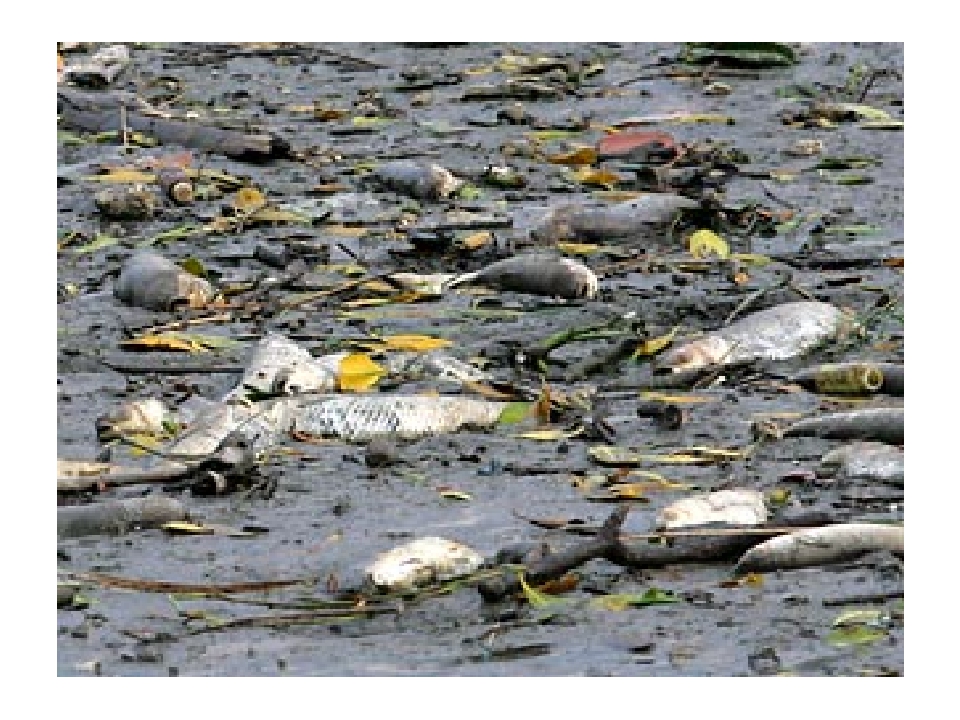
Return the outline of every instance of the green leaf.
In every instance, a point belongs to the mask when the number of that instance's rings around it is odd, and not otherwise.
[[[871,157],[854,156],[848,157],[825,157],[819,160],[813,167],[813,169],[822,170],[838,170],[861,169],[876,166],[881,164],[879,159]]]
[[[520,584],[527,602],[533,607],[538,608],[554,606],[567,603],[561,598],[552,597],[533,588],[526,582],[523,574],[521,573],[518,578]]]
[[[774,42],[707,42],[705,43],[687,43],[684,59],[688,62],[699,64],[710,63],[716,61],[759,67],[789,66],[800,62],[791,46]]]
[[[73,254],[77,255],[91,253],[101,249],[115,245],[120,241],[117,238],[105,235],[98,235],[89,243],[72,250]]]
[[[207,272],[202,262],[194,257],[188,257],[179,263],[182,268],[187,272],[197,277],[207,279]]]
[[[532,411],[534,402],[511,402],[506,405],[502,411],[498,419],[498,424],[512,424],[520,422],[527,418]]]
[[[860,625],[863,626],[880,626],[888,616],[883,610],[875,609],[854,609],[842,613],[834,620],[832,624],[834,628],[846,626]]]
[[[858,625],[839,627],[830,632],[825,639],[827,643],[835,647],[845,647],[868,644],[884,638],[888,634],[885,630]]]
[[[668,591],[661,590],[657,588],[649,588],[642,594],[609,594],[594,599],[590,604],[593,606],[612,611],[621,611],[631,607],[641,607],[655,604],[678,603],[680,599]]]
[[[458,199],[465,200],[474,200],[483,196],[483,192],[476,186],[465,182],[453,195]]]

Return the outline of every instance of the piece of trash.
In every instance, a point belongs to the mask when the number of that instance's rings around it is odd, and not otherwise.
[[[213,299],[215,292],[210,283],[186,271],[168,259],[151,251],[139,251],[132,254],[123,264],[118,278],[114,286],[114,296],[124,303],[152,310],[170,310],[177,304],[182,303],[194,308],[202,307]]]
[[[716,523],[745,526],[759,525],[767,520],[768,515],[763,494],[754,490],[739,488],[700,494],[678,500],[665,507],[657,514],[655,527],[659,530],[670,530]]]
[[[431,536],[418,539],[379,555],[365,570],[365,575],[376,588],[383,592],[404,592],[435,583],[466,576],[476,571],[483,564],[483,557],[466,545],[440,537]]]

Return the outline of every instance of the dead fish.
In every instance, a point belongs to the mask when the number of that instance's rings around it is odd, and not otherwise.
[[[186,508],[179,500],[165,496],[152,495],[145,497],[140,497],[112,500],[77,506],[59,507],[57,513],[57,538],[78,537],[99,534],[119,534],[138,527],[154,527],[166,522],[185,520],[188,515]]]
[[[128,433],[142,433],[155,434],[164,431],[164,424],[172,420],[173,416],[162,402],[154,398],[125,403],[113,411],[96,419],[96,429],[98,437],[101,441],[115,438]]]
[[[448,283],[458,276],[454,274],[443,273],[429,274],[404,273],[394,273],[387,277],[401,288],[409,289],[426,296],[441,296]]]
[[[671,530],[715,523],[721,523],[742,526],[751,526],[763,523],[767,518],[767,510],[763,494],[749,489],[730,489],[701,494],[681,499],[662,509],[657,515],[655,527],[659,530]]]
[[[437,433],[453,432],[465,427],[489,427],[496,423],[506,403],[456,396],[392,395],[372,396],[334,396],[306,403],[297,409],[293,424],[295,430],[321,436],[338,437],[350,442],[361,442],[380,435],[390,435],[401,438],[415,438]]]
[[[902,445],[904,441],[904,408],[865,408],[847,412],[834,413],[802,419],[787,427],[783,433],[784,437],[811,436],[838,439],[874,440],[895,445]]]
[[[123,265],[114,287],[114,294],[117,299],[127,304],[153,310],[169,310],[178,303],[185,303],[192,307],[201,307],[208,303],[215,295],[214,288],[205,280],[189,273],[168,259],[152,251],[139,251],[130,256]]]
[[[231,391],[225,399],[246,395],[246,391],[253,391],[262,395],[275,394],[291,395],[300,393],[333,391],[337,386],[338,371],[341,361],[349,354],[344,352],[315,357],[305,348],[280,334],[270,333],[259,342],[255,348],[248,367],[238,387]]]
[[[297,402],[289,397],[252,403],[212,403],[193,420],[182,434],[162,449],[163,454],[178,459],[207,456],[215,452],[228,437],[232,435],[255,452],[261,452],[275,444],[281,434],[289,430]]]
[[[867,480],[904,486],[904,453],[901,448],[883,443],[866,441],[858,441],[837,448],[824,455],[820,462],[821,468],[839,479],[852,480]]]
[[[463,181],[457,178],[446,169],[436,164],[411,160],[397,160],[378,165],[372,173],[373,179],[386,189],[405,194],[420,199],[446,199],[463,185]]]
[[[468,546],[441,537],[432,536],[420,538],[381,554],[365,570],[366,579],[383,592],[400,592],[468,575],[479,569],[483,562],[482,556]]]
[[[801,371],[790,378],[794,382],[809,390],[820,393],[843,394],[863,394],[882,393],[903,396],[903,366],[890,363],[848,362],[821,365]]]
[[[476,272],[463,274],[448,283],[448,287],[469,283],[476,283],[497,289],[566,298],[595,298],[598,286],[598,279],[591,269],[576,260],[535,253],[518,255],[495,262]]]
[[[735,574],[802,568],[852,560],[873,551],[886,550],[902,557],[904,553],[904,528],[899,526],[865,523],[845,523],[816,528],[809,528],[772,538],[749,549],[742,556],[734,569]]]
[[[831,339],[852,323],[847,314],[831,304],[813,301],[801,301],[783,304],[750,314],[727,327],[708,333],[702,337],[663,353],[654,364],[655,370],[676,372],[711,366],[731,365],[759,359],[782,360],[799,356]]]
[[[699,202],[680,195],[661,193],[652,193],[636,199],[603,207],[589,208],[578,205],[566,205],[553,209],[531,232],[531,239],[540,242],[570,239],[590,241],[604,241],[618,239],[628,239],[634,241],[663,241],[666,230],[680,211],[700,208]]]
[[[398,352],[387,355],[381,362],[391,375],[401,375],[416,379],[435,379],[456,382],[481,382],[488,379],[488,374],[442,350],[435,350],[424,353],[408,352]]]

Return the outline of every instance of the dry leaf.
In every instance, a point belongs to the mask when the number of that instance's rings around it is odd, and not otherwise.
[[[533,408],[533,414],[536,419],[538,424],[543,425],[550,425],[550,412],[551,408],[550,395],[550,386],[545,382],[542,386],[541,393]]]
[[[584,185],[589,185],[602,187],[608,189],[613,189],[620,182],[620,178],[618,174],[614,172],[606,170],[584,167],[574,172],[573,177],[580,183]]]
[[[118,168],[102,174],[84,177],[83,179],[86,180],[110,184],[150,184],[156,182],[156,176],[155,174],[127,168]]]
[[[368,355],[360,353],[353,353],[344,358],[339,364],[337,381],[339,390],[357,392],[366,390],[374,386],[386,372],[384,368],[373,361]]]
[[[644,391],[639,394],[644,399],[652,401],[659,401],[672,404],[691,403],[713,402],[717,400],[717,397],[688,395],[678,395],[663,393],[655,391]]]
[[[575,165],[589,165],[597,161],[597,153],[593,148],[587,147],[581,147],[566,153],[563,153],[546,157],[547,161],[554,164]]]
[[[199,353],[209,351],[197,340],[170,334],[151,334],[128,340],[121,341],[120,346],[126,349],[139,350],[152,350],[179,351]]]
[[[656,354],[672,343],[672,342],[680,326],[676,326],[668,333],[659,337],[647,339],[639,343],[632,357],[648,356]]]
[[[588,255],[596,252],[600,247],[599,245],[582,243],[558,242],[554,245],[557,249],[566,254],[577,255]]]
[[[454,343],[450,340],[422,335],[393,335],[376,338],[385,344],[385,350],[420,352],[426,352],[441,348],[448,347]]]
[[[233,199],[233,206],[237,212],[245,214],[250,214],[264,207],[267,201],[263,194],[258,189],[251,187],[246,187],[238,190]]]
[[[566,431],[559,429],[544,429],[542,430],[532,430],[514,435],[513,437],[541,441],[554,441],[576,437],[580,433],[577,431]]]
[[[480,231],[463,238],[459,243],[460,247],[473,251],[480,249],[491,242],[493,236],[490,231]]]

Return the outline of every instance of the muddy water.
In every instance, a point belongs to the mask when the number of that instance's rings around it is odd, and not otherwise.
[[[781,673],[811,675],[902,674],[903,622],[897,598],[858,605],[848,599],[902,588],[902,564],[882,556],[831,567],[770,573],[758,584],[725,587],[733,563],[631,571],[597,559],[580,568],[580,586],[549,612],[512,601],[486,607],[472,588],[405,606],[399,615],[286,628],[240,627],[189,635],[204,623],[177,615],[179,610],[202,610],[222,619],[280,611],[226,602],[173,600],[162,594],[93,587],[84,592],[97,601],[84,611],[58,610],[58,673],[117,675],[740,675]],[[60,569],[187,583],[228,583],[291,578],[307,580],[306,586],[269,596],[281,600],[324,593],[330,574],[348,583],[377,553],[425,533],[455,538],[488,555],[513,542],[544,539],[560,547],[578,538],[532,526],[515,515],[603,521],[614,505],[589,500],[583,480],[613,473],[588,459],[588,441],[540,442],[516,438],[517,428],[502,427],[488,433],[464,432],[404,444],[401,464],[378,470],[365,467],[362,445],[285,443],[260,471],[278,484],[271,498],[182,496],[193,516],[209,522],[269,529],[253,537],[171,536],[155,530],[58,542]],[[561,180],[559,167],[503,154],[503,144],[522,141],[528,126],[480,125],[514,100],[460,101],[466,87],[502,78],[499,74],[466,75],[459,84],[433,86],[428,104],[413,106],[413,93],[395,91],[401,72],[417,64],[437,74],[490,66],[507,48],[489,43],[430,49],[357,42],[289,57],[216,59],[175,44],[133,48],[134,63],[118,86],[145,92],[161,76],[178,84],[177,108],[268,125],[314,161],[275,160],[261,166],[198,153],[196,163],[248,178],[275,200],[300,200],[317,184],[336,180],[361,191],[354,165],[397,155],[430,158],[456,171],[509,162],[529,175],[528,191],[512,195],[491,188],[470,204],[513,215],[514,228],[494,231],[503,246],[523,246],[529,225],[548,207],[581,196]],[[547,123],[589,114],[595,124],[679,110],[730,115],[735,123],[660,125],[679,142],[723,139],[750,156],[743,170],[790,172],[789,182],[738,177],[727,185],[726,201],[753,200],[780,211],[788,203],[806,217],[830,212],[838,225],[875,225],[870,235],[814,234],[815,219],[774,237],[733,240],[734,250],[770,254],[835,251],[874,259],[903,256],[903,133],[862,129],[852,122],[814,130],[782,126],[776,112],[789,104],[775,93],[790,84],[842,88],[854,64],[902,71],[904,54],[899,44],[817,44],[805,46],[799,66],[759,71],[760,78],[717,77],[733,89],[727,96],[707,96],[699,79],[630,80],[681,49],[673,44],[520,44],[512,50],[602,61],[605,71],[586,80],[578,97],[523,102],[529,112]],[[775,280],[768,268],[756,269],[743,289],[717,274],[653,272],[602,276],[608,259],[596,253],[583,259],[602,274],[597,300],[561,302],[519,294],[451,294],[436,302],[367,308],[344,315],[336,300],[199,329],[240,340],[213,360],[242,367],[258,337],[271,329],[292,335],[316,353],[337,351],[341,339],[370,334],[423,333],[450,338],[461,357],[494,356],[502,340],[532,341],[568,327],[595,324],[632,310],[654,327],[716,328],[748,292]],[[165,230],[215,217],[223,200],[167,209],[150,223],[104,223],[92,206],[97,184],[83,180],[58,188],[58,230],[118,236],[119,244],[88,254],[58,253],[58,284],[73,283],[81,292],[58,305],[58,455],[91,460],[104,449],[95,437],[94,420],[128,398],[159,397],[174,405],[191,394],[218,399],[235,384],[238,374],[122,373],[104,368],[100,358],[157,364],[184,362],[182,355],[124,353],[117,347],[126,330],[167,322],[175,316],[122,306],[112,298],[110,274],[137,243]],[[672,481],[707,490],[734,485],[790,492],[790,504],[826,507],[848,517],[895,520],[903,517],[902,489],[821,482],[804,473],[840,441],[796,438],[764,444],[748,459],[719,466],[654,466]],[[758,382],[731,387],[722,382],[703,392],[680,430],[664,430],[636,414],[636,397],[621,393],[606,404],[617,444],[650,450],[696,445],[746,447],[754,421],[778,413],[807,413],[844,404]],[[330,246],[332,263],[362,262],[370,272],[475,270],[495,257],[396,254],[410,248],[382,223],[366,238],[342,238],[315,227],[249,229],[240,234],[174,239],[156,247],[174,260],[196,256],[225,280],[244,280],[271,270],[252,258],[254,247],[300,233]],[[814,296],[865,313],[903,289],[902,268],[875,265],[831,270],[793,268],[793,280]],[[397,118],[370,133],[341,135],[295,107],[314,104],[349,109],[369,90],[378,90]],[[800,139],[821,139],[827,156],[879,158],[868,185],[838,185],[809,169],[817,158],[791,158],[782,152]],[[864,341],[851,348],[829,348],[812,358],[903,361],[903,320],[888,313]],[[836,615],[849,608],[885,609],[894,619],[879,642],[842,646],[828,641]],[[613,612],[588,604],[596,593],[640,593],[651,587],[673,592],[681,602]],[[116,146],[58,144],[58,165],[118,158]],[[901,119],[903,83],[881,77],[865,100]],[[581,385],[630,384],[648,372],[642,364],[626,363]],[[651,491],[631,512],[653,521],[657,510],[690,490]],[[395,213],[403,198],[375,192],[363,213]],[[555,356],[575,361],[607,346],[596,342],[568,345]],[[452,134],[429,132],[426,121],[465,128]],[[468,502],[440,496],[443,486],[470,494]],[[595,129],[573,139],[588,144],[602,135]],[[106,493],[123,497],[148,491],[140,488]],[[158,152],[139,148],[127,160]]]

